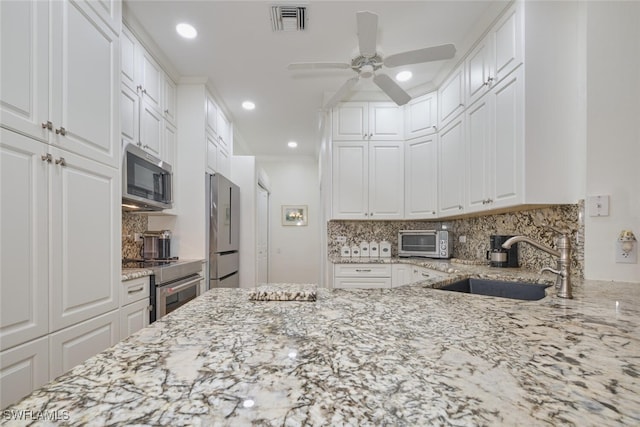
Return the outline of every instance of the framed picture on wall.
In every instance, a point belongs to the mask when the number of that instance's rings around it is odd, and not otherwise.
[[[282,205],[282,226],[308,226],[308,209],[307,205]]]

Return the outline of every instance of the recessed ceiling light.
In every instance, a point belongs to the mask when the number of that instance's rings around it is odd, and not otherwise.
[[[176,30],[178,34],[184,38],[191,39],[195,38],[197,35],[197,31],[192,25],[185,23],[181,23],[176,26]]]
[[[288,145],[288,147],[292,148],[296,148],[298,144],[296,143],[298,142],[293,141],[289,141],[287,145]]]
[[[247,110],[251,110],[255,109],[255,103],[254,103],[250,101],[245,101],[242,103],[242,107]]]
[[[396,80],[399,81],[403,82],[408,80],[411,79],[412,75],[412,72],[410,71],[400,71],[396,76]]]

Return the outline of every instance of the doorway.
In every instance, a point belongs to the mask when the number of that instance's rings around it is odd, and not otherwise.
[[[262,284],[269,283],[269,192],[262,185],[258,184],[257,189],[257,276],[257,283]]]

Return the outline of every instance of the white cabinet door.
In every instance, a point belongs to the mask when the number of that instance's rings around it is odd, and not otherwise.
[[[230,166],[231,160],[227,151],[223,147],[219,147],[217,154],[217,167],[219,173],[225,176],[230,176]]]
[[[439,124],[439,128],[442,129],[450,122],[464,111],[465,106],[464,101],[465,92],[464,66],[459,66],[452,74],[442,85],[438,92]]]
[[[412,219],[424,219],[437,217],[437,182],[438,178],[437,153],[437,135],[431,135],[414,140],[405,142],[405,218]]]
[[[490,177],[494,172],[494,168],[492,156],[493,148],[492,137],[493,99],[490,95],[481,99],[470,107],[466,112],[467,133],[466,156],[466,204],[467,213],[485,209],[491,201],[490,190]]]
[[[465,152],[464,147],[465,143],[464,136],[464,116],[460,116],[440,132],[438,149],[439,164],[439,203],[438,203],[440,215],[453,215],[463,212],[465,175],[464,166]]]
[[[494,51],[492,68],[494,71],[494,84],[500,81],[505,77],[523,63],[524,56],[523,49],[524,29],[522,7],[522,3],[516,3],[514,7],[502,16],[491,31],[494,45],[492,50]]]
[[[524,202],[525,195],[523,178],[524,174],[524,145],[525,141],[524,128],[524,91],[523,70],[520,68],[496,85],[490,94],[493,98],[494,108],[494,148],[495,158],[492,178],[491,201],[490,207],[494,208],[513,205]],[[544,170],[539,172],[544,175]]]
[[[402,219],[404,215],[404,192],[399,190],[404,188],[404,142],[393,142],[371,141],[369,145],[369,196],[368,200],[369,218],[381,220]]]
[[[217,135],[218,129],[218,108],[212,96],[208,92],[206,95],[205,107],[206,121],[206,128],[210,131],[215,135]]]
[[[50,289],[50,331],[54,331],[101,314],[118,307],[119,299],[121,245],[120,232],[121,214],[119,202],[121,171],[61,150],[51,149],[54,162],[49,168],[51,193],[50,198],[51,213],[50,276],[52,281]]]
[[[139,91],[139,76],[137,55],[138,49],[138,44],[137,40],[127,27],[123,26],[120,37],[121,71],[121,82],[136,93]]]
[[[161,111],[162,101],[161,96],[164,89],[163,71],[159,64],[155,60],[150,53],[140,46],[141,52],[139,56],[141,63],[140,62],[142,94],[143,99],[153,108],[158,111]]]
[[[229,147],[230,124],[225,115],[218,108],[217,121],[217,126],[219,141],[219,147],[226,150],[228,153]]]
[[[406,285],[412,282],[412,274],[411,265],[405,264],[392,264],[392,277],[391,284],[393,288],[398,287]]]
[[[121,104],[120,108],[121,120],[121,130],[122,146],[124,147],[127,143],[138,144],[140,139],[140,133],[139,129],[140,121],[140,109],[139,96],[131,89],[127,86],[123,84],[121,87]]]
[[[406,140],[433,134],[437,132],[437,92],[427,94],[411,100],[405,107],[404,111],[405,127],[405,131],[404,136]]]
[[[332,175],[333,183],[332,187],[333,219],[368,219],[368,212],[369,175],[368,168],[369,162],[368,158],[369,152],[367,142],[334,142],[332,148],[332,165],[333,171]]]
[[[0,205],[2,210],[0,220],[0,351],[48,333],[48,213],[47,162],[42,160],[42,156],[47,154],[47,145],[10,131],[0,129]]]
[[[150,315],[149,308],[150,304],[148,298],[125,306],[120,309],[120,317],[119,324],[120,328],[119,339],[123,340],[138,331],[149,325],[149,319]]]
[[[107,24],[112,31],[116,34],[120,34],[122,26],[122,0],[99,0],[97,1],[88,1],[87,3],[100,18],[103,22]]]
[[[218,157],[218,151],[217,138],[208,132],[206,134],[207,153],[206,160],[206,170],[210,173],[214,173],[218,171],[218,163],[217,165]]]
[[[110,31],[95,13],[87,4],[68,1],[52,2],[52,108],[51,113],[55,136],[55,144],[62,148],[115,167],[119,166],[119,123],[120,89],[119,44],[117,35]]]
[[[369,135],[369,125],[368,121],[369,111],[369,102],[348,102],[339,104],[333,111],[333,118],[332,129],[333,140],[338,141],[342,140],[347,141],[362,141],[368,139]]]
[[[479,99],[490,90],[493,79],[492,71],[493,55],[493,37],[490,35],[480,41],[478,45],[470,52],[466,60],[466,75],[467,105],[470,105]]]
[[[164,106],[163,111],[165,119],[175,126],[176,123],[176,115],[177,109],[176,96],[177,90],[176,85],[171,79],[168,75],[164,74],[163,82],[164,82],[163,104]]]
[[[48,337],[44,337],[2,352],[0,352],[0,410],[11,404],[15,403],[49,381],[49,362],[48,358],[49,348],[49,342]]]
[[[163,133],[163,122],[162,115],[151,104],[147,102],[147,98],[143,97],[142,100],[140,112],[140,142],[142,148],[154,156],[162,159],[161,146],[161,137]]]
[[[12,129],[41,141],[48,141],[52,133],[41,125],[52,119],[49,116],[49,2],[37,0],[25,1],[0,1],[0,125]]]
[[[368,110],[368,122],[369,128],[368,133],[368,137],[371,141],[378,140],[402,140],[404,136],[402,107],[397,106],[394,102],[370,102]]]
[[[49,349],[50,357],[50,379],[52,380],[100,352],[116,344],[119,340],[120,334],[118,309],[103,315],[93,318],[50,335]]]

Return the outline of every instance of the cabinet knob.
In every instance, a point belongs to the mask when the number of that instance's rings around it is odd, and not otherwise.
[[[150,304],[147,308],[147,309],[150,313],[153,309],[153,306],[151,305]]]
[[[48,121],[41,124],[42,128],[46,129],[51,130],[53,129],[53,125],[51,121]]]
[[[169,110],[167,109],[165,109],[164,112],[165,114],[169,114]]]
[[[368,216],[368,212],[367,214],[365,211],[364,216]]]
[[[51,154],[47,153],[42,155],[41,156],[42,161],[47,161],[45,162],[51,163],[53,160],[53,158]]]
[[[145,149],[149,149],[150,147],[149,146],[145,144],[143,147]]]
[[[66,129],[64,127],[60,127],[60,128],[55,130],[55,133],[64,136],[66,135]]]
[[[463,209],[463,206],[462,205],[458,205],[458,209],[461,210]]]
[[[66,166],[66,161],[64,157],[60,157],[59,159],[55,160],[55,164],[59,164],[61,166]]]
[[[431,214],[434,215],[437,213],[435,211],[431,211]]]
[[[137,87],[136,85],[136,92],[138,92],[142,91],[142,85],[138,85]]]

